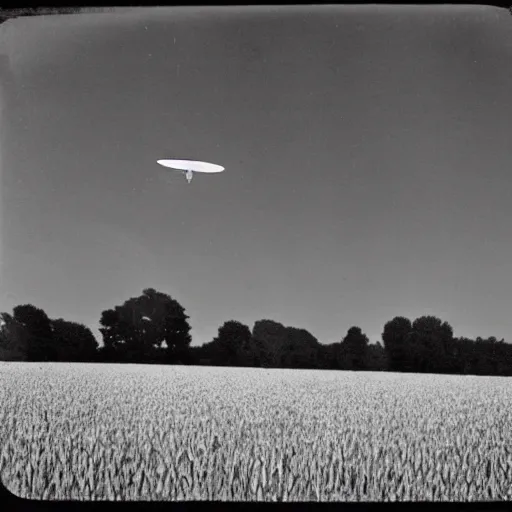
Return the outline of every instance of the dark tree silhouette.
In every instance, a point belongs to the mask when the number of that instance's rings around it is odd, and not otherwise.
[[[45,312],[41,309],[29,304],[16,306],[13,310],[13,319],[21,325],[25,327],[27,335],[27,361],[39,362],[46,361],[58,361],[58,353],[53,336],[50,320]]]
[[[256,366],[275,368],[281,367],[284,353],[284,347],[287,341],[286,328],[281,323],[266,319],[255,321],[252,332],[252,337],[250,345],[250,349]]]
[[[495,342],[492,346],[491,351],[493,354],[493,359],[495,362],[494,374],[504,376],[512,376],[512,349],[511,345],[507,344],[504,339],[500,340]]]
[[[98,344],[91,330],[82,324],[74,322],[61,319],[51,320],[51,324],[59,361],[76,362],[91,362],[96,359]]]
[[[191,357],[193,357],[196,364],[214,366],[216,366],[216,361],[218,358],[215,351],[215,347],[213,341],[209,341],[198,347],[190,347]]]
[[[232,366],[250,366],[305,369],[309,368],[420,372],[512,376],[512,345],[494,337],[470,339],[464,337],[454,338],[452,326],[434,316],[421,316],[412,323],[406,318],[397,316],[385,324],[382,336],[384,346],[379,343],[372,345],[359,327],[351,327],[342,341],[328,345],[320,344],[314,336],[304,329],[289,327],[268,319],[256,321],[251,332],[248,326],[234,320],[227,321],[220,327],[214,340],[199,347],[191,347],[190,327],[183,307],[168,295],[148,287],[141,296],[128,299],[122,305],[103,311],[100,322],[104,345],[100,348],[90,329],[81,324],[61,319],[51,320],[43,310],[29,304],[15,306],[12,315],[0,312],[0,361],[93,361],[174,364],[178,363]]]
[[[5,361],[23,361],[27,359],[28,333],[25,327],[18,322],[8,313],[0,313],[0,360]]]
[[[341,343],[341,368],[349,370],[364,370],[367,364],[368,352],[368,345],[369,341],[367,336],[363,334],[361,328],[354,326],[348,330],[347,334]]]
[[[473,372],[479,375],[510,375],[511,349],[510,345],[505,344],[503,340],[498,341],[495,337],[491,337],[484,339],[477,337],[474,343],[473,354]]]
[[[268,368],[277,367],[275,362],[275,358],[276,354],[268,345],[263,339],[251,337],[251,340],[248,353],[247,353],[249,364],[249,366],[255,367]]]
[[[318,367],[323,369],[336,370],[340,368],[340,364],[341,342],[335,342],[337,343],[325,344],[320,344],[318,355]]]
[[[446,373],[449,368],[452,364],[453,350],[452,352],[453,336],[453,328],[447,323],[434,316],[422,316],[413,322],[411,331],[407,340],[407,348],[414,351],[414,366],[413,370],[417,372]]]
[[[452,363],[452,372],[458,374],[469,374],[473,373],[473,365],[472,360],[474,356],[474,341],[465,337],[460,337],[458,338],[454,338],[453,343],[453,351],[454,357]]]
[[[100,322],[104,345],[102,352],[102,357],[111,361],[146,363],[179,363],[186,359],[191,339],[189,332],[190,326],[184,308],[175,300],[168,295],[150,288],[144,290],[141,296],[128,299],[121,306],[117,306],[113,309],[103,311]]]
[[[211,361],[205,357],[205,347],[207,344],[195,346],[190,346],[188,353],[189,353],[188,364],[195,365],[211,365]]]
[[[370,371],[386,371],[388,368],[388,363],[386,351],[381,343],[377,342],[376,344],[368,344],[368,350],[367,369]]]
[[[234,320],[225,322],[219,329],[217,337],[212,342],[210,348],[210,358],[215,365],[224,366],[244,366],[248,359],[247,354],[250,348],[251,334],[249,327],[242,323]]]
[[[412,371],[412,364],[410,360],[411,351],[406,347],[407,338],[411,331],[412,327],[410,320],[404,317],[398,316],[385,324],[382,338],[386,352],[390,371]]]
[[[310,333],[306,330],[292,327],[286,327],[285,332],[285,339],[282,348],[282,354],[280,360],[280,367],[288,368],[309,369],[318,368],[320,360],[320,345],[317,339]]]

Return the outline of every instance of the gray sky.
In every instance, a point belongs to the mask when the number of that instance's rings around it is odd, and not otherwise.
[[[338,342],[352,325],[359,325],[372,341],[379,339],[385,322],[396,316],[438,315],[454,327],[455,335],[512,337],[512,157],[512,20],[508,11],[487,7],[435,7],[355,7],[178,9],[128,10],[107,14],[21,18],[1,25],[2,72],[2,258],[0,311],[10,311],[15,304],[33,303],[51,316],[87,323],[96,333],[101,313],[152,286],[178,300],[190,316],[194,344],[212,340],[223,321],[235,319],[251,325],[264,317],[308,330],[323,343]],[[156,159],[175,157],[211,161],[227,168],[220,175],[197,175],[189,186],[182,175],[157,166]]]

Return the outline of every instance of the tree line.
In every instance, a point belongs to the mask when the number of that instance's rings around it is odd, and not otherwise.
[[[45,311],[30,304],[15,306],[12,313],[0,313],[0,361],[55,362],[86,362],[199,365],[303,369],[319,369],[512,376],[512,346],[494,337],[472,339],[454,336],[452,327],[435,316],[422,316],[413,321],[399,315],[383,325],[382,342],[370,345],[368,337],[356,326],[350,327],[340,342],[322,345],[308,330],[283,325],[270,319],[256,320],[252,330],[246,325],[236,320],[226,321],[218,330],[217,337],[201,346],[191,346],[189,317],[182,306],[167,294],[148,288],[139,296],[130,298],[122,304],[103,311],[99,322],[103,345],[99,345],[91,330],[83,324],[62,319],[50,319]]]

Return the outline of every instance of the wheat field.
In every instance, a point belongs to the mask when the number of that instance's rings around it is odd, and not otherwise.
[[[462,501],[509,500],[512,496],[512,378],[414,375],[388,373],[128,365],[5,363],[0,366],[0,468],[3,485],[19,497],[37,499],[120,500],[349,501]]]

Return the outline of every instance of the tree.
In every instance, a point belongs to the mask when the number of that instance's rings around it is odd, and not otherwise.
[[[350,370],[362,370],[366,367],[368,352],[368,345],[369,341],[367,336],[363,334],[361,328],[354,326],[347,331],[347,334],[341,343],[342,364],[341,367]]]
[[[102,345],[98,348],[96,358],[97,361],[100,362],[110,363],[115,362],[120,362],[122,355],[119,349],[116,349],[111,346]]]
[[[98,344],[91,330],[82,324],[76,322],[68,321],[61,319],[51,320],[51,324],[54,338],[58,353],[58,361],[91,362],[96,360]]]
[[[104,352],[117,361],[144,363],[158,362],[163,363],[178,363],[187,358],[187,354],[191,339],[188,318],[183,307],[175,300],[168,295],[149,288],[144,290],[141,296],[128,299],[120,306],[102,312],[100,321],[102,334],[105,347]]]
[[[281,323],[267,319],[263,319],[255,322],[253,327],[250,348],[254,362],[256,366],[276,368],[282,367],[282,361],[284,353],[284,348],[287,340],[286,329]]]
[[[310,369],[317,368],[320,360],[319,355],[320,345],[317,339],[305,329],[290,327],[286,327],[285,332],[286,337],[282,348],[283,352],[281,357],[280,366],[285,368],[306,369]]]
[[[464,337],[453,338],[452,344],[453,346],[453,359],[451,367],[451,373],[468,375],[473,374],[485,374],[489,369],[488,367],[486,371],[487,362],[485,361],[486,355],[482,349],[482,346],[474,340]]]
[[[413,322],[411,332],[408,338],[408,348],[413,351],[414,359],[414,371],[420,372],[437,373],[445,373],[451,365],[451,360],[453,341],[453,329],[447,322],[443,322],[438,318],[434,316],[423,316],[418,318]]]
[[[27,347],[28,333],[25,327],[18,322],[8,313],[0,313],[0,360],[5,361],[23,361],[27,359]]]
[[[485,339],[478,337],[472,343],[471,372],[478,375],[494,375],[509,376],[512,372],[512,347],[503,340],[498,340],[493,336]]]
[[[506,376],[510,376],[512,373],[512,347],[503,340],[505,339],[497,340],[493,337],[494,342],[492,345],[491,351],[493,359],[494,371],[494,375]]]
[[[27,335],[27,361],[58,361],[58,353],[53,336],[50,320],[45,311],[30,304],[16,306],[13,310],[13,316],[14,320],[25,328]]]
[[[407,338],[411,331],[412,327],[410,320],[404,317],[398,316],[385,324],[382,338],[388,359],[390,371],[396,372],[405,371],[412,371],[410,361],[408,361],[408,351],[406,346]]]
[[[341,342],[329,344],[320,344],[318,352],[318,367],[324,369],[334,370],[335,369],[339,369],[339,357]]]
[[[215,359],[217,358],[213,341],[210,341],[198,347],[190,347],[191,355],[194,358],[195,364],[210,366],[211,365],[216,365]]]
[[[388,368],[388,364],[386,352],[383,346],[379,341],[375,344],[368,344],[368,352],[367,369],[370,371],[386,371]]]
[[[202,355],[204,351],[204,345],[200,345],[202,346],[190,346],[189,349],[189,364],[194,365],[199,365],[204,364],[205,360],[205,359]]]
[[[236,366],[243,365],[247,351],[248,351],[251,338],[251,332],[249,327],[238,321],[233,320],[225,322],[219,329],[217,337],[213,340],[212,344],[213,360],[215,364],[223,366]]]

